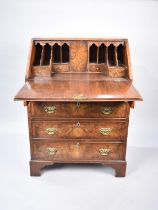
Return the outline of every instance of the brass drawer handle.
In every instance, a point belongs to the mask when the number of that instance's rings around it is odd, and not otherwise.
[[[55,155],[57,152],[57,148],[52,147],[48,147],[47,150],[48,154],[51,155]]]
[[[106,156],[110,154],[111,150],[110,148],[101,148],[100,147],[99,152],[102,156]]]
[[[113,110],[113,107],[101,107],[101,112],[105,115],[107,115],[112,114]]]
[[[44,111],[47,113],[52,114],[50,113],[55,113],[56,109],[56,106],[44,106]]]
[[[54,135],[56,133],[57,129],[58,128],[47,128],[45,129],[47,134],[50,135]]]
[[[103,128],[99,129],[99,132],[103,135],[109,135],[112,131],[112,129],[110,128]]]

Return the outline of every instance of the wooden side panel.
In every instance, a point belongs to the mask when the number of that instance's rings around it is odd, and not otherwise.
[[[132,73],[131,62],[130,57],[130,53],[128,40],[126,40],[125,45],[124,57],[125,61],[125,65],[128,66],[128,73],[127,77],[131,80],[133,80]]]
[[[29,52],[28,58],[26,72],[25,77],[25,81],[27,81],[31,76],[31,69],[33,62],[35,51],[33,39],[32,38]]]
[[[71,41],[70,48],[70,59],[71,71],[74,72],[83,72],[87,71],[87,66],[88,52],[87,41]]]

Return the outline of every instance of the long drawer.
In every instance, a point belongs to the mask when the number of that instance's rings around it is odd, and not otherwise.
[[[62,120],[64,121],[33,121],[31,122],[32,132],[31,134],[32,138],[43,138],[60,139],[122,139],[126,139],[127,135],[128,127],[128,121],[104,120],[100,121],[96,120],[91,121],[85,120],[79,120],[81,121],[73,120],[66,121]]]
[[[110,143],[106,142],[93,142],[77,141],[73,140],[75,141],[64,142],[66,141],[60,142],[59,141],[53,142],[48,141],[46,142],[32,142],[32,159],[34,160],[38,160],[38,159],[42,160],[46,160],[71,161],[80,161],[78,160],[84,161],[105,160],[123,160],[125,157],[125,143],[120,143],[116,142]]]
[[[55,119],[56,118],[128,118],[130,108],[128,103],[124,102],[105,102],[107,103],[101,102],[92,103],[84,102],[30,102],[30,107],[31,111],[30,112],[33,118],[34,117],[50,117]]]

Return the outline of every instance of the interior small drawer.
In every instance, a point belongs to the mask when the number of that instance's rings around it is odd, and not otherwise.
[[[75,161],[87,161],[114,160],[123,160],[125,155],[125,144],[116,142],[118,143],[112,142],[114,143],[102,142],[90,142],[78,141],[74,141],[64,142],[66,141],[60,142],[52,142],[48,141],[46,142],[32,142],[32,152],[31,156],[32,159],[43,160],[50,160],[63,161],[61,162],[68,161],[72,162]]]
[[[126,139],[127,135],[128,127],[128,122],[126,121],[105,120],[99,121],[95,120],[95,121],[81,120],[77,120],[69,121],[71,120],[67,121],[33,121],[31,122],[32,130],[32,137],[35,138],[46,138],[57,139],[55,138],[64,139],[71,139],[75,138],[80,139],[80,138],[84,139],[88,138],[89,139]]]
[[[128,117],[130,108],[128,103],[124,102],[30,102],[30,106],[31,112],[32,117],[42,117],[61,118],[126,118]]]

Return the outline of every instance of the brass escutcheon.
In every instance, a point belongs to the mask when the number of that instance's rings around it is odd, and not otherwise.
[[[47,150],[48,154],[51,155],[55,155],[57,152],[57,148],[52,147],[48,147]]]
[[[46,128],[45,130],[48,135],[54,135],[57,130],[57,128]]]
[[[56,106],[52,106],[54,105],[50,106],[44,106],[44,110],[45,112],[50,114],[51,113],[55,113],[56,109]]]
[[[112,131],[112,129],[110,128],[103,128],[99,129],[99,132],[103,135],[109,135]]]
[[[110,154],[109,153],[111,152],[111,149],[109,148],[101,148],[100,147],[99,152],[102,156],[106,156]]]
[[[80,143],[78,141],[75,146],[77,150],[80,148]]]
[[[112,113],[113,109],[113,107],[101,107],[101,111],[104,115],[108,115]]]
[[[77,126],[79,129],[80,125],[80,122],[77,122]]]
[[[81,106],[80,102],[77,102],[77,108],[80,108],[80,104]]]

